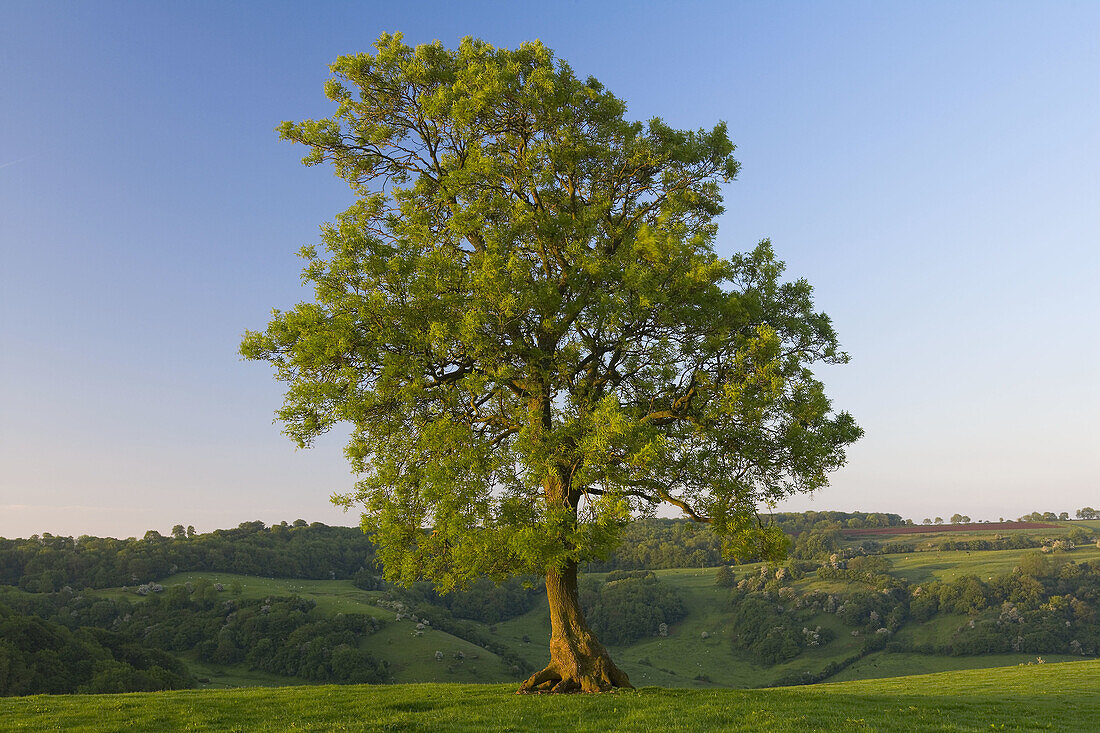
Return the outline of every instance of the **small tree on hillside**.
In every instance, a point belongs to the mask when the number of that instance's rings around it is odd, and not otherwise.
[[[788,543],[779,528],[758,526],[757,505],[822,487],[861,432],[847,413],[834,413],[810,365],[846,362],[828,318],[814,310],[807,282],[784,283],[769,243],[726,260],[714,254],[715,217],[722,212],[720,184],[733,178],[738,168],[724,124],[693,132],[625,120],[625,105],[591,78],[583,81],[538,42],[505,51],[468,38],[454,51],[437,44],[409,48],[396,36],[383,35],[373,54],[340,57],[325,90],[338,107],[333,118],[282,124],[282,137],[309,147],[305,164],[331,163],[359,198],[322,231],[323,249],[306,246],[304,278],[315,287],[315,300],[275,314],[265,332],[244,335],[243,355],[270,362],[289,387],[279,416],[289,436],[304,447],[339,422],[353,428],[346,452],[362,479],[340,503],[363,506],[363,527],[374,534],[387,579],[406,582],[429,577],[444,591],[484,574],[497,579],[520,573],[545,575],[552,627],[549,665],[524,682],[521,690],[590,691],[630,685],[586,624],[578,599],[577,565],[606,555],[633,514],[667,504],[715,528],[728,555],[775,557]]]
[[[720,587],[733,587],[736,583],[736,578],[730,566],[723,564],[718,567],[715,576],[715,584]]]

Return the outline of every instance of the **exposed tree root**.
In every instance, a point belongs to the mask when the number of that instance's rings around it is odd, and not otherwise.
[[[607,692],[617,688],[633,689],[626,674],[613,664],[605,653],[583,665],[586,669],[582,672],[573,664],[574,670],[563,675],[554,662],[530,677],[517,689],[517,694],[546,693],[554,694]]]

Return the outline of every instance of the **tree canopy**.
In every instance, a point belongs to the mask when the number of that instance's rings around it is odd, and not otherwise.
[[[428,577],[445,590],[481,576],[546,573],[553,612],[554,576],[561,575],[575,601],[575,565],[606,555],[631,517],[667,503],[714,527],[730,552],[774,554],[786,544],[781,532],[760,528],[754,517],[758,505],[822,487],[861,432],[847,412],[834,412],[810,366],[846,362],[828,317],[815,310],[806,281],[785,282],[769,241],[726,259],[715,254],[716,217],[723,212],[721,186],[739,171],[725,125],[685,132],[654,118],[645,124],[626,119],[626,106],[593,78],[582,79],[538,41],[508,51],[468,37],[454,50],[437,43],[410,48],[398,35],[382,35],[374,52],[339,57],[324,91],[337,106],[332,118],[282,123],[280,135],[308,147],[306,165],[331,164],[357,195],[354,204],[322,228],[321,245],[303,247],[304,280],[314,287],[314,300],[274,313],[266,331],[245,333],[242,355],[270,362],[288,387],[279,416],[291,438],[304,447],[338,423],[352,427],[346,453],[361,479],[339,502],[363,507],[363,526],[374,534],[387,577],[405,582]]]

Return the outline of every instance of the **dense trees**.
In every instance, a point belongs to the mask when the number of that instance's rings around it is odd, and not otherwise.
[[[1059,513],[1048,511],[1044,512],[1036,511],[1029,514],[1019,517],[1019,521],[1042,522],[1067,521],[1070,519],[1069,513],[1064,511]],[[1100,518],[1100,513],[1090,507],[1085,507],[1076,511],[1075,515],[1077,519],[1095,519]]]
[[[440,594],[429,583],[418,583],[407,589],[401,589],[399,595],[410,604],[445,608],[456,618],[473,620],[488,624],[495,624],[527,612],[545,596],[539,578],[529,577],[525,578],[513,578],[499,584],[484,578],[476,580],[463,590]]]
[[[684,617],[685,611],[682,600],[673,589],[660,582],[651,571],[610,572],[602,582],[582,582],[580,590],[581,604],[592,627],[606,642],[617,645],[628,644],[644,637],[657,635],[662,624],[670,625]]]
[[[191,687],[194,681],[183,665],[172,656],[143,646],[126,637],[103,630],[82,628],[75,631],[37,616],[18,613],[0,603],[0,695],[23,695],[40,693],[113,692],[146,691]]]
[[[950,581],[932,581],[913,586],[888,573],[889,566],[876,556],[856,557],[839,566],[826,563],[818,572],[824,578],[857,582],[842,592],[826,593],[817,590],[799,594],[789,583],[798,575],[783,568],[767,568],[738,580],[730,598],[730,630],[732,647],[761,663],[772,664],[794,658],[811,646],[828,643],[834,637],[823,614],[833,615],[857,636],[866,638],[859,656],[882,649],[948,655],[1019,652],[1094,655],[1100,652],[1100,617],[1095,610],[1100,602],[1100,562],[1074,562],[1061,553],[1034,552],[1025,553],[1013,572],[984,579],[969,574]],[[939,641],[914,643],[896,639],[893,635],[911,620],[920,624],[943,616],[954,617],[956,627],[952,635]],[[823,678],[817,675],[790,682],[805,682]]]
[[[358,529],[312,524],[299,520],[294,525],[280,524],[268,528],[261,522],[246,522],[235,528],[198,535],[193,531],[164,537],[153,531],[147,532],[144,538],[123,540],[83,536],[77,539],[46,534],[25,539],[0,539],[0,585],[16,585],[31,592],[51,592],[69,586],[76,589],[114,587],[150,582],[180,571],[210,571],[313,579],[348,578],[373,565],[375,551],[372,542]]]
[[[585,569],[594,572],[617,570],[652,570],[683,567],[715,567],[723,562],[722,541],[708,525],[681,520],[649,518],[633,522],[624,529],[622,543],[609,553],[607,559],[590,562]],[[760,520],[783,532],[786,543],[793,541],[791,551],[795,556],[811,559],[827,548],[832,551],[839,547],[841,530],[898,526],[906,523],[898,514],[824,511],[809,511],[794,513],[777,513],[762,515]],[[734,559],[740,562],[753,562],[762,559],[760,554],[747,553]]]
[[[759,595],[747,595],[735,594],[730,622],[733,648],[748,654],[753,660],[765,664],[775,664],[798,656],[806,647],[809,639],[813,638],[817,645],[829,640],[820,636],[820,631],[815,628],[816,639],[801,629],[810,629],[806,624],[809,615],[785,612],[775,603]]]
[[[13,659],[12,644],[20,655],[21,678],[31,676],[8,694],[29,694],[35,692],[118,692],[186,687],[195,683],[180,662],[169,653],[193,652],[200,660],[223,665],[242,663],[250,668],[308,680],[347,683],[380,682],[389,680],[387,665],[359,648],[363,639],[381,627],[378,619],[354,613],[327,616],[314,612],[314,602],[298,598],[238,599],[217,593],[210,582],[200,579],[189,588],[182,584],[138,602],[95,598],[68,591],[46,594],[5,593],[2,597],[12,609],[0,609],[12,616],[0,620],[0,661]],[[41,670],[36,673],[25,659],[32,659]]]

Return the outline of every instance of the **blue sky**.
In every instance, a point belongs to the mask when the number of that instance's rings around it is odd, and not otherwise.
[[[958,512],[989,519],[1100,505],[1100,406],[1097,284],[1100,278],[1100,7],[1093,3],[461,3],[95,3],[4,2],[0,46],[0,537],[36,533],[133,535],[182,523],[206,530],[256,519],[356,524],[326,499],[351,484],[338,435],[298,452],[270,421],[282,394],[265,365],[241,362],[235,353],[243,329],[263,327],[270,309],[306,299],[294,252],[350,201],[350,191],[326,169],[300,166],[301,149],[278,141],[273,129],[282,120],[328,115],[322,85],[337,55],[365,50],[384,31],[401,31],[412,44],[475,35],[502,47],[539,37],[581,75],[594,75],[628,103],[630,116],[695,128],[726,119],[743,169],[728,188],[717,248],[728,255],[769,236],[792,277],[807,277],[854,360],[824,373],[836,406],[851,411],[867,432],[829,488],[783,508],[894,511],[915,519]]]

